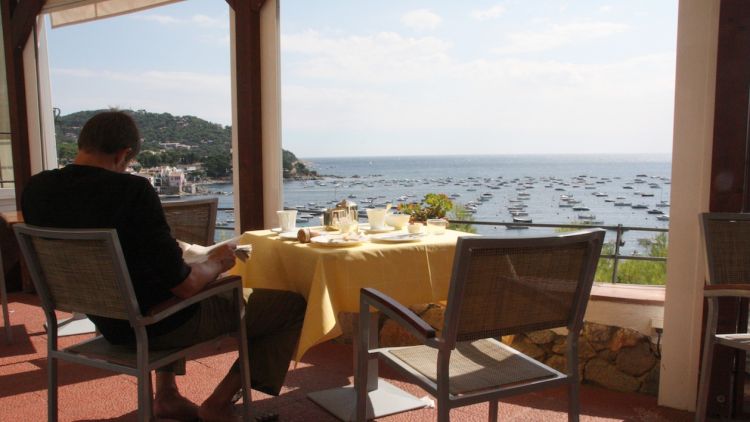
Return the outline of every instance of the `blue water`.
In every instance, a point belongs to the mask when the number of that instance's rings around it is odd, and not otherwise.
[[[667,155],[503,155],[495,156],[352,157],[346,158],[314,158],[303,160],[309,167],[325,177],[317,181],[288,181],[284,183],[284,206],[290,208],[319,209],[328,207],[345,198],[358,203],[360,208],[418,201],[427,193],[442,193],[455,196],[454,201],[461,204],[477,201],[482,194],[489,193],[493,196],[476,206],[475,220],[510,222],[512,217],[507,209],[512,200],[522,199],[529,217],[536,223],[576,224],[582,222],[578,215],[591,213],[598,224],[667,228],[669,223],[647,213],[648,209],[657,209],[669,214],[669,207],[655,207],[659,202],[668,203],[670,198],[671,157]],[[498,235],[528,235],[552,231],[549,229],[507,230],[502,226],[476,226],[479,233]],[[654,237],[653,233],[634,232],[626,234],[625,253],[639,250],[636,239]],[[574,211],[570,208],[559,208],[561,194],[582,201],[574,206],[587,206],[591,211]],[[635,209],[628,206],[616,206],[607,199],[645,205],[647,209]],[[221,196],[220,207],[232,207],[232,196]],[[217,190],[231,191],[231,186],[216,186]],[[319,224],[318,220],[312,217],[309,224]],[[519,193],[529,196],[519,198]]]

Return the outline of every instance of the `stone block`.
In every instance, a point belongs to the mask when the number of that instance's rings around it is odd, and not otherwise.
[[[432,304],[426,303],[428,304],[422,304],[412,305],[408,307],[411,310],[415,313],[420,316],[431,307],[434,305]]]
[[[512,347],[522,353],[537,360],[543,361],[545,356],[544,350],[537,345],[529,341],[525,340],[525,337],[520,335],[516,335],[511,346]]]
[[[649,343],[642,341],[632,347],[623,347],[617,356],[616,361],[616,365],[619,370],[625,373],[635,376],[643,375],[656,365],[657,359],[654,355],[650,347]]]
[[[614,363],[616,359],[618,354],[608,349],[604,349],[599,351],[596,355],[598,358],[607,361],[607,362]]]
[[[551,330],[541,330],[535,331],[525,333],[526,337],[533,343],[539,345],[550,343],[554,341],[557,335]]]
[[[635,392],[639,390],[641,383],[638,379],[619,370],[607,361],[599,358],[594,358],[587,363],[584,372],[585,380],[613,390],[625,392]]]
[[[656,363],[651,369],[642,379],[642,383],[641,387],[639,391],[642,393],[657,396],[659,387],[660,365]]]
[[[440,332],[444,325],[444,319],[445,307],[435,304],[433,304],[419,316],[427,323]]]
[[[553,355],[547,359],[544,363],[549,366],[565,374],[566,368],[566,363],[567,361],[565,357],[558,355]]]
[[[583,337],[590,342],[591,346],[597,351],[607,348],[609,346],[609,342],[612,336],[613,327],[595,323],[585,322],[583,330]]]
[[[379,341],[381,347],[395,347],[417,345],[421,343],[410,333],[404,328],[394,321],[389,319],[385,321],[380,331]]]
[[[587,360],[597,355],[597,353],[588,341],[584,337],[579,337],[578,349],[579,359]],[[563,355],[567,353],[567,337],[559,336],[555,341],[552,347],[552,351],[556,354]]]
[[[631,347],[636,345],[639,343],[647,340],[646,336],[635,330],[624,328],[618,328],[613,335],[609,346],[611,350],[616,352],[625,347]]]
[[[567,365],[567,359],[563,356],[557,355],[553,355],[547,359],[544,363],[549,366],[565,374]],[[578,369],[579,381],[582,381],[584,378],[584,369],[587,362],[579,360],[578,365]]]

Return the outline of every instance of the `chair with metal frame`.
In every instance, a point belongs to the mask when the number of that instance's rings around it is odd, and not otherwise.
[[[250,380],[245,324],[243,316],[244,304],[240,277],[235,276],[214,282],[203,291],[190,298],[171,302],[166,306],[157,306],[158,311],[144,316],[140,311],[116,231],[112,229],[50,229],[18,224],[14,228],[34,285],[42,303],[49,329],[48,336],[48,421],[57,421],[57,361],[63,360],[131,375],[137,378],[138,400],[138,421],[149,421],[152,414],[151,371],[174,361],[193,355],[202,347],[213,344],[227,336],[237,337],[243,386],[244,411],[245,420],[249,420],[250,402],[249,390]],[[146,327],[162,320],[191,305],[223,292],[233,292],[238,331],[182,349],[150,351]],[[101,336],[87,339],[64,349],[58,349],[56,310],[68,311],[73,308],[86,314],[125,320],[133,327],[136,339],[136,348],[112,345]]]
[[[736,300],[739,304],[741,299],[750,299],[750,213],[703,213],[700,220],[705,249],[707,268],[707,276],[704,288],[704,297],[707,303],[706,320],[699,386],[695,417],[696,422],[705,420],[709,393],[714,350],[716,344],[746,352],[750,351],[750,336],[747,332],[747,327],[737,327],[736,332],[716,334],[721,300]]]
[[[457,244],[443,329],[440,333],[411,311],[375,289],[362,289],[360,300],[359,332],[355,384],[357,391],[357,421],[368,419],[368,407],[378,405],[367,402],[367,390],[375,387],[368,378],[369,366],[383,360],[437,399],[438,421],[448,421],[451,408],[489,401],[489,420],[497,421],[499,398],[567,384],[569,393],[568,420],[578,420],[579,402],[578,340],[605,232],[599,228],[547,237],[527,238],[460,237]],[[497,340],[502,336],[567,326],[567,366],[565,374],[534,360]],[[391,318],[417,337],[423,345],[407,347],[373,348],[369,325],[371,307]]]
[[[4,327],[6,340],[7,344],[12,344],[12,329],[10,321],[8,306],[8,296],[2,258],[2,254],[0,251],[0,298],[4,323]]]
[[[170,227],[172,236],[177,239],[186,243],[207,246],[214,244],[215,225],[218,207],[218,198],[211,198],[207,199],[198,199],[162,202],[162,206],[167,222]]]

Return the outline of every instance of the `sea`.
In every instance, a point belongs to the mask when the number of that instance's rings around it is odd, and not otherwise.
[[[474,221],[513,222],[513,209],[517,218],[531,219],[532,223],[567,224],[620,225],[633,227],[668,228],[671,175],[671,156],[665,154],[591,155],[484,155],[316,158],[303,159],[304,163],[322,177],[317,180],[284,181],[284,207],[299,209],[298,226],[318,225],[321,221],[314,214],[345,199],[357,203],[359,209],[419,201],[428,193],[443,193],[451,197],[456,205],[470,208]],[[527,236],[553,232],[550,228],[509,229],[501,225],[473,225],[477,232],[484,235]],[[656,232],[627,231],[621,253],[640,254]],[[209,188],[220,196],[220,207],[232,208],[231,185],[214,185]],[[217,224],[231,222],[232,214],[220,212]],[[609,231],[606,240],[614,242],[614,231]]]

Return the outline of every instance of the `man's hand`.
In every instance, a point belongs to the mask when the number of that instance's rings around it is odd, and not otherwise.
[[[236,245],[229,244],[225,244],[218,247],[212,250],[208,256],[208,260],[212,260],[217,262],[221,268],[220,273],[227,271],[233,267],[235,263],[235,257],[234,250],[236,249]]]
[[[206,260],[189,264],[192,270],[188,277],[180,284],[170,290],[176,296],[182,298],[188,298],[200,292],[205,286],[213,281],[222,273],[227,271],[233,267],[235,263],[235,257],[234,253],[235,245],[231,244],[225,244],[216,247],[209,253]]]

